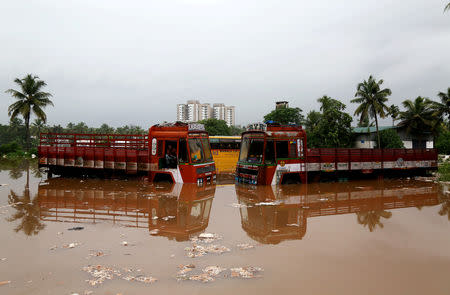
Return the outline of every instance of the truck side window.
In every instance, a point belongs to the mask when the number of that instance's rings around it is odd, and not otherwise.
[[[272,141],[268,141],[266,142],[265,155],[265,163],[267,164],[271,164],[275,163],[275,155],[274,142]]]
[[[276,155],[277,159],[282,158],[288,158],[289,156],[289,148],[288,141],[277,141],[276,144]]]
[[[289,141],[289,158],[295,158],[297,157],[297,140],[298,140],[301,140],[299,139],[295,140],[292,141]]]
[[[186,139],[183,138],[179,140],[179,150],[178,157],[180,162],[189,162],[188,158],[188,154],[187,145]]]
[[[167,140],[165,143],[165,159],[167,168],[176,168],[178,163],[177,162],[177,142],[175,141],[171,141]]]

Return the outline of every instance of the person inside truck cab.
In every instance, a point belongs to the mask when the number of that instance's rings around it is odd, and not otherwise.
[[[165,159],[166,161],[167,168],[176,168],[177,166],[177,153],[176,148],[169,144],[166,149]]]

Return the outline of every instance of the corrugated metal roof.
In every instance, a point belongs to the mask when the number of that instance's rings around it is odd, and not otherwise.
[[[374,126],[372,127],[352,127],[352,132],[355,133],[371,133],[376,132],[376,127]],[[380,131],[388,129],[395,129],[398,127],[396,126],[379,126],[379,131]]]

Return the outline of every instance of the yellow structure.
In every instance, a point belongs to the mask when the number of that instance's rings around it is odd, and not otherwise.
[[[240,136],[210,136],[209,138],[212,152],[216,167],[216,173],[234,173],[238,159],[239,155],[241,138]]]

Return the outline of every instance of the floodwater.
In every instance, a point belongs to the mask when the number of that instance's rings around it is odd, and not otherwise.
[[[449,190],[431,181],[417,180],[352,181],[341,183],[321,183],[275,187],[259,187],[225,184],[198,188],[194,185],[155,185],[142,180],[48,179],[32,165],[0,165],[0,189],[0,294],[231,294],[274,294],[438,294],[450,294],[448,276],[450,272],[450,196],[444,192]]]

